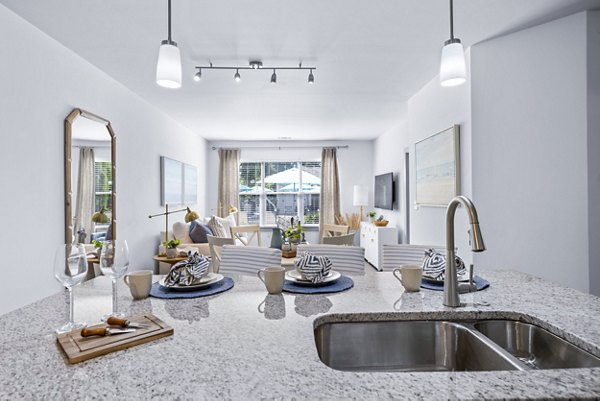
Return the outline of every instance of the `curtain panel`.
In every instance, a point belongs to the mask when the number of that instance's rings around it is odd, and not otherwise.
[[[323,148],[321,160],[321,184],[320,207],[319,239],[323,237],[323,224],[335,224],[335,218],[340,212],[340,192],[339,175],[337,157],[337,148]]]
[[[229,213],[229,207],[232,206],[239,209],[239,181],[240,149],[218,149],[219,159],[219,174],[218,197],[218,215],[221,217],[226,217]]]
[[[95,207],[95,168],[94,149],[81,147],[80,152],[77,180],[77,186],[75,210],[74,234],[76,239],[78,231],[84,230],[87,236],[88,242],[95,225],[91,220]]]

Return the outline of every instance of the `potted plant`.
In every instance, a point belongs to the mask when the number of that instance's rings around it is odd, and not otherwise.
[[[94,245],[94,250],[96,254],[98,259],[100,259],[101,252],[103,244],[104,241],[100,240],[92,240],[92,244]]]
[[[376,215],[376,212],[372,210],[372,211],[367,212],[367,216],[372,223]]]
[[[297,246],[303,238],[305,231],[299,222],[297,222],[296,225],[290,225],[283,233],[284,240],[286,241],[285,246],[286,250],[282,248],[286,256],[283,257],[295,257],[296,255]]]
[[[163,246],[164,245],[166,249],[166,254],[167,258],[171,259],[177,257],[177,246],[180,245],[180,240],[176,239],[173,240],[171,240],[164,242]]]

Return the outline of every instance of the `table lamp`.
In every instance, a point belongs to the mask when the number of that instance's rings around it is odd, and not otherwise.
[[[165,234],[165,242],[169,241],[168,240],[168,215],[172,214],[185,211],[187,212],[185,216],[185,222],[188,223],[199,218],[198,212],[193,211],[188,207],[181,209],[177,210],[169,211],[169,207],[168,204],[165,204],[165,212],[163,213],[147,216],[151,218],[165,215],[165,225],[166,229]]]
[[[360,207],[360,222],[363,218],[363,207],[368,205],[368,188],[364,186],[356,185],[354,186],[353,201],[353,205],[356,207]]]

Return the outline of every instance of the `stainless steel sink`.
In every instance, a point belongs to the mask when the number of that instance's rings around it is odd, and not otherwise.
[[[315,329],[315,338],[319,356],[322,362],[334,369],[352,371],[481,371],[522,369],[519,363],[501,350],[495,349],[493,344],[485,337],[464,325],[445,321],[387,321],[378,322],[325,323]]]
[[[317,350],[322,362],[333,369],[349,371],[480,371],[596,367],[600,367],[600,359],[541,328],[534,325],[511,320],[445,321],[432,321],[428,320],[406,321],[371,321],[323,323],[317,326],[314,331]]]
[[[504,349],[529,366],[539,369],[573,368],[590,367],[600,367],[600,359],[560,338],[540,327],[531,324],[510,320],[488,320],[476,322],[474,327]]]

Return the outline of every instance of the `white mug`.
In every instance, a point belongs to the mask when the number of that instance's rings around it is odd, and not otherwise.
[[[394,277],[399,280],[407,292],[416,292],[420,291],[420,288],[422,276],[422,267],[417,265],[401,265],[400,268],[394,269],[393,272]],[[397,273],[401,274],[399,277]]]
[[[144,270],[140,271],[136,271],[129,273],[123,277],[124,282],[130,289],[133,298],[137,300],[147,298],[150,292],[152,284],[152,278],[153,272],[150,270]]]
[[[285,273],[285,268],[278,266],[274,266],[272,267],[268,267],[257,272],[259,278],[265,285],[269,294],[280,294],[283,288]]]

